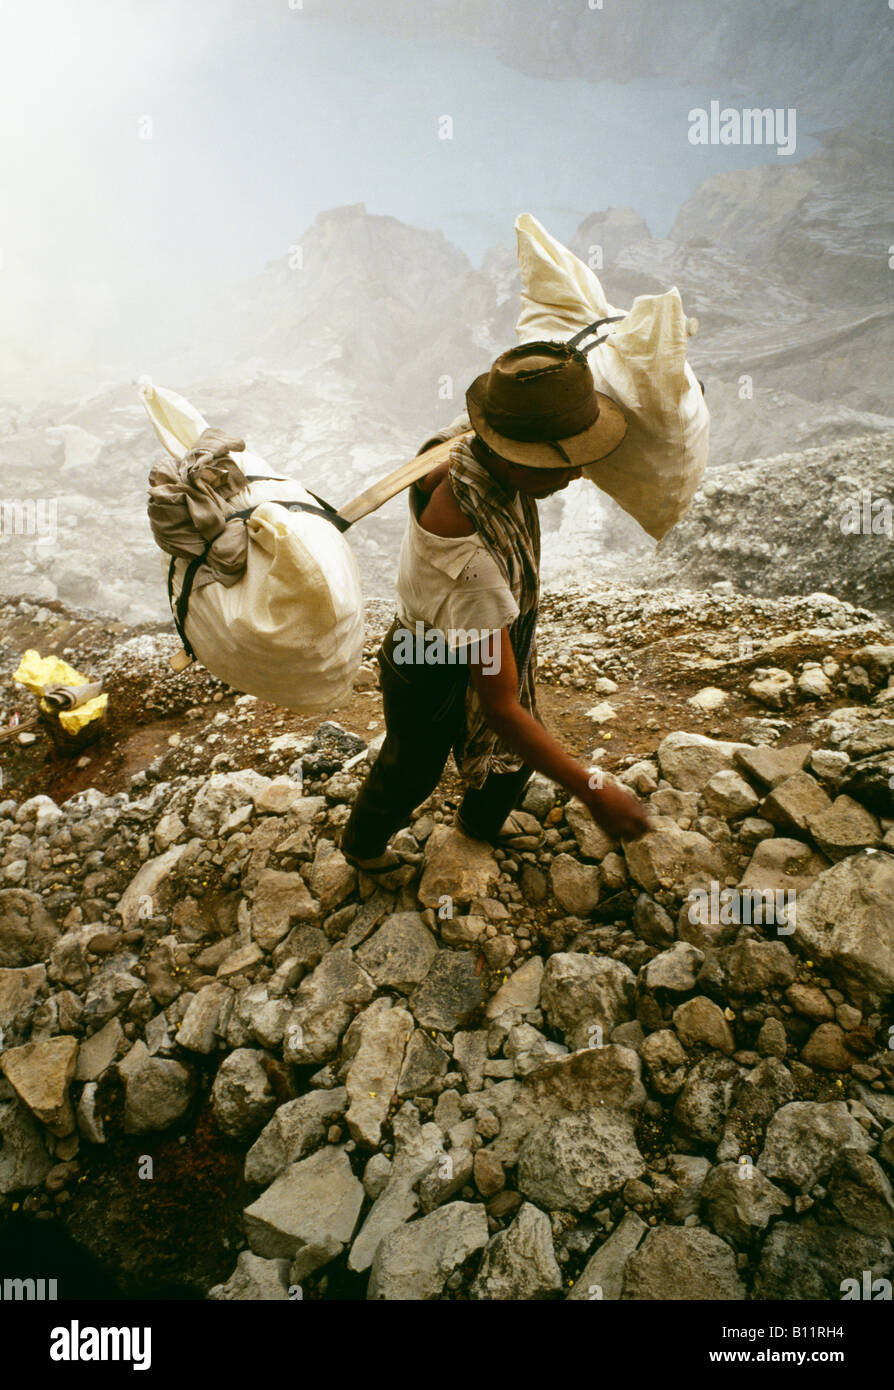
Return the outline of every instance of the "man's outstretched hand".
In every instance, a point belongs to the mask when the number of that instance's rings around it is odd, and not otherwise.
[[[589,792],[584,802],[596,822],[612,837],[633,840],[638,839],[652,828],[647,809],[636,797],[614,785],[606,783],[602,788]]]

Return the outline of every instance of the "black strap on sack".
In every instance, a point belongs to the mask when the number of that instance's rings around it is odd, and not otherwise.
[[[191,594],[198,569],[206,560],[213,542],[209,542],[201,554],[194,556],[187,565],[179,595],[175,605],[173,593],[176,558],[172,555],[168,571],[168,597],[174,623],[184,649],[191,660],[196,660],[194,651],[186,635],[185,626]],[[334,525],[341,532],[346,531],[352,523],[341,517],[337,510],[313,492],[308,492],[320,506],[293,501],[269,499],[290,511],[301,511],[320,516]],[[262,502],[251,507],[229,514],[225,520],[241,519],[247,520]],[[282,481],[278,478],[251,477],[250,482],[265,480]]]
[[[197,659],[185,632],[185,622],[188,611],[188,607],[195,577],[200,566],[205,560],[210,549],[210,542],[200,555],[193,557],[188,563],[176,604],[174,603],[173,590],[176,557],[171,557],[168,573],[168,596],[174,623],[184,649],[192,660]]]
[[[259,506],[269,502],[294,512],[304,512],[319,516],[333,524],[342,533],[349,529],[352,523],[341,516],[336,509],[315,494],[309,493],[320,505],[316,506],[295,501],[289,501],[277,499],[267,499],[252,506],[229,514],[226,520],[240,519],[247,520]]]
[[[605,325],[622,321],[628,315],[619,315],[598,320],[579,331],[575,336],[568,340],[567,346],[577,349],[585,354],[606,341],[610,335],[608,333],[598,338],[598,330]],[[580,346],[586,338],[592,336],[596,339],[585,347]]]
[[[332,522],[342,532],[346,531],[353,523],[345,520],[333,506],[308,489],[304,489],[319,503],[319,508],[304,504],[273,499],[276,503],[290,510],[302,510],[321,515]],[[285,481],[282,477],[270,475],[245,475],[249,484],[258,481]],[[234,517],[247,518],[255,508],[250,508],[231,515],[228,520]]]

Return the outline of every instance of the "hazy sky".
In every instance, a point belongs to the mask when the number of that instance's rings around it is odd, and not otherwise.
[[[511,242],[514,216],[530,209],[559,236],[569,236],[585,215],[610,205],[632,205],[645,217],[654,235],[665,235],[681,202],[712,172],[777,159],[772,149],[694,148],[687,141],[687,113],[718,93],[649,79],[625,85],[530,77],[502,65],[489,49],[436,40],[407,40],[339,21],[336,0],[306,0],[304,9],[273,0],[0,0],[0,397],[16,395],[23,375],[37,371],[49,396],[56,372],[64,396],[68,370],[93,361],[112,371],[118,352],[176,316],[206,291],[256,273],[295,242],[321,209],[364,200],[369,210],[442,231],[477,263],[487,245]],[[454,121],[453,140],[438,139],[439,119],[448,114]],[[812,148],[803,127],[796,159]],[[775,98],[756,90],[748,100],[769,105]]]

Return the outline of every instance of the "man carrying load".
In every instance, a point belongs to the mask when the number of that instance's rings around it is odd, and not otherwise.
[[[437,786],[452,748],[466,790],[455,822],[467,836],[494,844],[533,771],[538,771],[575,794],[609,835],[635,840],[650,827],[645,808],[634,796],[613,785],[593,786],[594,776],[569,755],[537,719],[535,688],[540,545],[537,501],[564,489],[586,466],[611,453],[623,439],[627,424],[618,405],[597,390],[585,355],[572,344],[535,341],[505,352],[468,388],[468,419],[427,441],[420,452],[456,434],[449,460],[413,484],[397,582],[397,617],[378,652],[387,737],[358,796],[343,835],[342,850],[351,863],[369,873],[387,873],[401,863],[386,843]]]

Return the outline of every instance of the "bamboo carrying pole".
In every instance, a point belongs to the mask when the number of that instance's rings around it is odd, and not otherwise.
[[[447,460],[455,444],[460,440],[471,436],[472,430],[464,434],[454,436],[405,463],[356,497],[338,509],[338,514],[351,524],[376,510],[391,498]]]
[[[36,714],[32,717],[22,721],[16,726],[0,728],[0,740],[3,740],[14,737],[26,731],[31,731],[38,722],[38,718]]]

